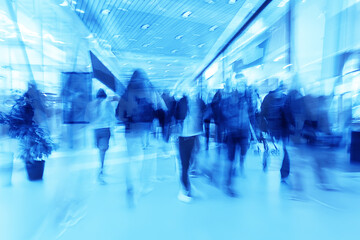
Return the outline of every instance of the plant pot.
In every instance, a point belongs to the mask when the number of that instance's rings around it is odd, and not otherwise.
[[[31,181],[42,180],[43,176],[44,168],[45,161],[43,160],[39,161],[35,161],[31,162],[27,161],[26,164],[26,168],[28,176],[28,179]]]
[[[13,158],[14,154],[11,152],[0,152],[0,186],[7,186],[11,185],[12,174],[13,168]]]

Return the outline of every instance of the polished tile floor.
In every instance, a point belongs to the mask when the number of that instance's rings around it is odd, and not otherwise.
[[[28,182],[23,164],[15,159],[11,186],[0,187],[0,239],[8,240],[91,239],[192,239],[200,240],[235,239],[359,239],[360,193],[360,172],[357,166],[353,166],[348,163],[346,150],[342,149],[317,151],[306,147],[288,147],[292,165],[290,178],[286,184],[280,182],[279,172],[281,155],[272,154],[268,171],[262,172],[261,155],[257,154],[255,146],[251,147],[247,156],[244,175],[237,173],[235,177],[235,189],[240,195],[236,198],[228,197],[222,189],[223,169],[226,164],[226,151],[222,148],[218,156],[218,147],[212,142],[208,151],[201,149],[196,158],[198,172],[206,173],[213,169],[214,162],[218,162],[214,183],[202,173],[191,177],[194,196],[191,203],[184,203],[178,200],[179,184],[177,170],[177,154],[175,144],[164,144],[161,140],[151,139],[149,148],[145,151],[145,157],[141,158],[142,150],[134,163],[135,172],[134,177],[135,192],[133,201],[130,203],[126,193],[124,166],[128,160],[125,144],[119,144],[109,150],[105,163],[105,184],[98,183],[97,174],[99,166],[96,149],[78,150],[58,150],[46,162],[43,182]],[[322,170],[327,179],[325,187],[318,182],[313,156],[317,155],[331,159],[336,163],[328,165]],[[148,179],[144,180],[141,176],[142,166],[146,166]]]

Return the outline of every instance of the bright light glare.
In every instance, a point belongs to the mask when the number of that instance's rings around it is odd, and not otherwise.
[[[58,5],[63,6],[65,6],[63,7],[68,6],[68,2],[65,0],[64,1],[64,2]]]
[[[283,7],[290,1],[288,0],[283,0],[283,1],[279,3],[278,7]]]

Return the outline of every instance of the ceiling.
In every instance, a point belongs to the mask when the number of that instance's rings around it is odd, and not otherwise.
[[[185,81],[192,81],[195,77],[211,60],[261,4],[265,1],[263,0],[112,0],[13,0],[17,15],[22,37],[29,41],[24,41],[28,51],[31,67],[37,71],[42,71],[50,65],[61,71],[91,71],[90,59],[88,50],[97,49],[98,56],[120,81],[126,84],[134,68],[143,68],[148,74],[153,85],[159,89],[171,89]],[[0,6],[0,20],[12,19],[7,12],[8,8],[2,0]],[[7,46],[14,45],[10,40],[17,36],[6,36],[0,31],[0,41]],[[0,21],[0,28],[12,32],[15,26],[9,22]],[[60,52],[52,55],[46,48],[50,44],[52,52]],[[29,54],[29,49],[38,54]],[[14,55],[20,58],[21,54],[11,54]]]
[[[178,1],[168,0],[78,0],[76,1],[67,1],[70,8],[79,16],[101,47],[110,50],[116,57],[121,76],[128,78],[134,68],[141,67],[147,72],[153,84],[159,88],[172,88],[180,81],[191,78],[197,73],[201,71],[201,67],[209,53],[212,49],[214,55],[230,36],[230,31],[227,38],[220,45],[218,41],[234,18],[240,14],[239,20],[243,19],[263,1],[227,0],[184,0]],[[232,27],[232,35],[242,22],[238,21]],[[217,49],[213,48],[217,42]]]

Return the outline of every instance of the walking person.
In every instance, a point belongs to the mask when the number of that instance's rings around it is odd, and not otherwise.
[[[181,187],[178,196],[178,200],[185,202],[190,202],[193,196],[191,184],[189,178],[189,172],[190,166],[194,160],[195,150],[197,139],[202,133],[202,121],[201,106],[200,102],[196,93],[192,93],[189,97],[184,96],[181,101],[178,102],[179,105],[176,109],[175,115],[178,116],[178,119],[184,119],[179,121],[180,129],[178,141],[178,146],[181,165],[180,173],[180,177]]]
[[[287,101],[286,103],[285,86],[281,83],[274,91],[270,91],[265,97],[262,103],[261,108],[261,116],[266,125],[266,129],[270,136],[275,139],[276,143],[281,141],[284,154],[280,171],[281,177],[281,181],[285,182],[290,173],[290,161],[288,152],[286,148],[290,132],[290,130],[294,124],[294,120],[292,116]],[[268,164],[264,163],[265,167]]]
[[[133,205],[134,197],[134,191],[135,179],[137,175],[140,176],[140,180],[141,182],[139,188],[142,193],[151,191],[150,182],[155,171],[155,163],[153,159],[146,159],[145,153],[148,149],[149,137],[152,127],[153,121],[155,117],[155,112],[160,109],[166,111],[167,109],[165,104],[161,98],[154,89],[145,71],[141,69],[136,69],[133,73],[126,89],[119,101],[116,110],[116,117],[125,124],[125,135],[129,160],[125,165],[125,173],[127,193],[130,207]],[[140,155],[141,159],[141,169],[135,167],[136,158]]]
[[[226,142],[228,150],[228,167],[225,174],[225,191],[228,195],[232,197],[236,197],[237,195],[236,191],[233,188],[233,177],[236,165],[234,165],[236,153],[236,149],[240,147],[240,174],[244,177],[244,163],[246,154],[249,147],[250,125],[250,114],[249,112],[251,109],[248,104],[245,94],[246,86],[244,82],[240,82],[236,84],[236,88],[224,95],[221,105],[221,110],[224,117],[224,124],[226,132]]]
[[[94,130],[95,140],[96,146],[99,150],[100,170],[99,169],[98,179],[100,183],[105,184],[104,177],[104,164],[106,151],[109,149],[109,141],[111,134],[111,129],[115,123],[115,118],[113,114],[114,111],[111,102],[107,100],[107,94],[103,89],[99,89],[96,95],[96,99],[88,104],[86,112],[86,117],[89,122]]]

